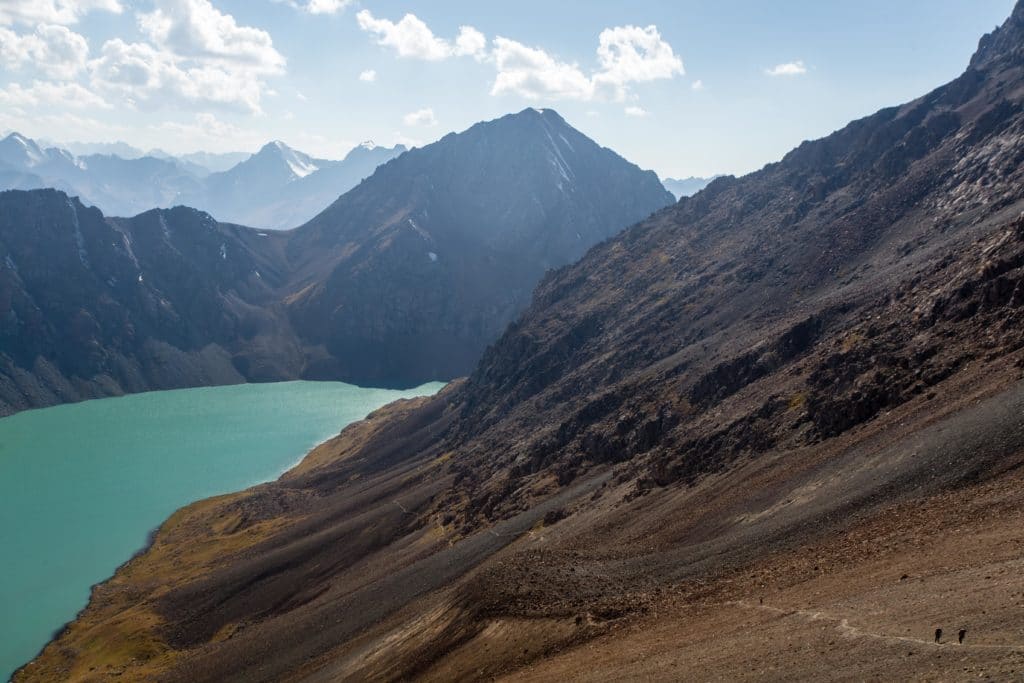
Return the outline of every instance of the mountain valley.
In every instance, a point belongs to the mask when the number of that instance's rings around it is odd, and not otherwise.
[[[191,683],[368,680],[1014,680],[1024,672],[1024,0],[1018,0],[1004,23],[983,37],[962,75],[916,99],[866,116],[743,177],[721,176],[677,202],[657,178],[576,131],[552,109],[526,109],[401,153],[294,231],[269,232],[222,222],[184,206],[110,219],[56,189],[0,192],[0,410],[5,411],[150,388],[293,378],[401,386],[451,378],[439,393],[389,403],[319,446],[277,480],[185,506],[154,531],[147,547],[93,589],[89,605],[13,678],[15,682],[145,680]],[[272,145],[260,152],[307,171],[321,162]]]

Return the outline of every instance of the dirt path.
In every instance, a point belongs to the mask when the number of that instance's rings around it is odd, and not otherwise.
[[[716,604],[720,606],[737,606],[754,610],[761,610],[778,614],[784,617],[795,616],[802,617],[809,621],[827,621],[837,623],[836,628],[846,636],[860,638],[868,638],[892,642],[901,642],[917,644],[933,648],[947,647],[955,644],[948,642],[944,643],[903,636],[897,636],[869,631],[862,628],[850,625],[848,618],[843,618],[831,615],[823,611],[815,611],[803,609],[787,609],[764,604],[754,604],[744,600],[735,600]],[[959,648],[998,650],[1016,652],[1024,652],[1024,646],[1006,645],[990,645],[966,643],[954,645]]]

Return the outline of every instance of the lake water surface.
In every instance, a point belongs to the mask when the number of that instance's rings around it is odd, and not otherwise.
[[[91,585],[104,580],[145,543],[147,535],[176,509],[195,500],[240,489],[278,477],[313,447],[373,410],[395,399],[436,393],[444,384],[433,383],[405,391],[364,388],[332,382],[286,382],[155,392],[35,410],[0,419],[0,680],[6,681],[15,669],[34,657],[51,635],[86,605]]]

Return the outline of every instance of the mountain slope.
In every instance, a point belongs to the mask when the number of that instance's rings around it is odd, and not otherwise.
[[[593,249],[580,262],[545,277],[529,310],[489,349],[473,375],[432,399],[391,406],[314,451],[303,464],[274,483],[183,509],[162,527],[150,548],[95,591],[90,606],[17,680],[46,680],[47,674],[154,677],[175,681],[520,678],[652,679],[878,678],[903,680],[1013,677],[1019,674],[1022,576],[1024,349],[1024,2],[1003,27],[985,38],[964,76],[920,99],[866,118],[743,179],[725,178]],[[933,643],[935,627],[967,629],[964,645]]]
[[[189,209],[154,210],[130,219],[105,219],[100,212],[53,190],[0,192],[0,413],[92,397],[152,389],[239,382],[249,379],[289,377],[295,374],[301,358],[270,309],[274,290],[284,274],[283,259],[275,254],[274,238],[261,238],[249,229],[215,223],[208,215]]]
[[[481,352],[527,304],[531,290],[546,270],[573,261],[594,244],[673,201],[652,172],[644,172],[570,127],[554,110],[526,110],[449,136],[382,166],[375,174],[295,232],[288,253],[298,270],[287,305],[293,326],[306,341],[324,345],[331,357],[313,365],[307,374],[312,377],[338,377],[365,383],[396,382],[413,386],[428,377],[454,377],[469,371]]]
[[[557,119],[556,133],[575,144],[582,156],[566,154],[579,180],[569,184],[551,164],[548,124],[535,111],[477,128],[392,160],[304,228],[287,232],[266,232],[223,223],[192,209],[153,210],[130,219],[111,219],[55,191],[0,193],[0,255],[11,259],[0,270],[12,303],[0,306],[0,315],[12,316],[0,354],[0,413],[123,392],[242,381],[324,378],[388,385],[416,385],[424,377],[448,379],[468,371],[484,349],[524,306],[546,267],[563,264],[588,247],[672,200],[653,177],[590,141]],[[368,170],[386,150],[359,148],[342,166],[332,167],[274,143],[230,174],[218,176],[242,195],[320,178],[322,192],[351,173]],[[89,334],[62,340],[59,333],[79,317]],[[607,198],[616,192],[639,197],[613,210]],[[111,157],[86,157],[89,166],[129,164]],[[46,258],[49,253],[62,254],[63,277]],[[509,140],[526,152],[525,160],[510,156]],[[482,168],[491,174],[487,182],[468,182]],[[80,234],[87,258],[75,261]],[[388,214],[401,204],[405,221]],[[145,157],[130,163],[168,165]],[[22,324],[29,317],[39,329]]]

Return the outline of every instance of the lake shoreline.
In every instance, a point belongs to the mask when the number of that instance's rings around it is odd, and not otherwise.
[[[37,427],[42,418],[66,417],[82,412],[95,412],[99,403],[103,415],[117,415],[128,407],[136,406],[140,403],[160,402],[172,397],[178,408],[197,410],[191,403],[218,402],[224,400],[220,393],[226,390],[233,395],[238,391],[242,397],[251,392],[283,392],[289,395],[296,392],[311,392],[312,396],[305,399],[316,404],[314,408],[321,411],[318,417],[311,419],[312,430],[306,426],[298,434],[290,436],[279,434],[280,421],[269,417],[277,417],[281,411],[294,410],[300,416],[300,422],[305,422],[305,415],[293,399],[285,397],[276,402],[272,400],[261,407],[262,413],[268,416],[254,422],[266,426],[267,438],[263,438],[262,430],[247,430],[253,433],[244,436],[243,441],[249,439],[259,448],[270,449],[283,438],[292,442],[292,447],[283,446],[276,455],[272,454],[271,463],[275,458],[278,465],[272,465],[269,472],[266,465],[252,467],[250,476],[228,464],[224,465],[237,485],[228,488],[221,486],[220,491],[206,495],[201,491],[219,487],[208,481],[208,462],[191,454],[196,445],[193,425],[182,426],[188,438],[182,439],[156,437],[155,441],[170,441],[163,446],[173,455],[161,458],[175,460],[179,454],[184,458],[187,453],[198,465],[194,480],[199,488],[199,494],[172,507],[144,532],[145,536],[141,544],[136,543],[125,559],[101,574],[94,573],[95,579],[81,588],[84,600],[55,627],[51,626],[44,636],[40,633],[38,644],[30,655],[27,651],[26,641],[33,639],[24,632],[19,635],[23,654],[17,662],[10,661],[17,655],[12,654],[14,645],[8,645],[8,653],[0,658],[7,659],[7,663],[0,661],[12,679],[44,651],[48,644],[64,636],[72,625],[81,618],[83,613],[96,598],[98,589],[116,577],[126,566],[152,550],[163,529],[183,510],[194,505],[238,495],[242,492],[273,482],[296,468],[323,443],[332,439],[347,426],[364,418],[384,405],[411,395],[431,394],[441,387],[439,383],[419,386],[407,392],[358,387],[336,383],[298,382],[225,385],[218,387],[202,387],[164,392],[143,392],[123,396],[111,397],[129,401],[130,404],[102,399],[63,404],[51,408],[26,410],[0,420],[0,427],[17,427],[13,430],[25,441],[32,442],[37,437],[45,440],[46,432],[54,431]],[[340,400],[338,396],[365,396],[370,401],[356,416],[349,410],[350,417],[331,417],[332,411],[319,404],[327,404],[327,408]],[[20,589],[9,585],[8,590],[13,596],[26,594],[32,596],[31,604],[18,600],[21,610],[30,609],[36,611],[35,605],[45,602],[46,598],[38,596],[27,586]],[[79,444],[72,443],[65,452],[78,456],[63,464],[80,467],[88,460],[88,455],[81,455]],[[246,420],[251,419],[248,414],[254,402],[248,399],[234,399],[238,404],[236,409]],[[30,559],[26,559],[24,565],[16,571],[37,583],[41,580],[35,577]],[[75,531],[68,529],[60,532],[57,536],[56,548],[51,550],[54,556],[60,556],[59,549],[66,544],[60,538],[73,536]],[[77,565],[79,557],[73,548],[68,548],[60,563]],[[130,490],[113,487],[108,495],[97,495],[99,499],[116,497]],[[250,459],[246,448],[228,439],[228,448],[241,448],[246,451],[243,459],[246,463],[259,461]],[[136,484],[149,480],[151,485],[161,480],[160,474],[145,474]],[[216,420],[204,415],[211,430],[218,431],[224,429]],[[82,494],[82,489],[65,482],[78,498],[89,498]],[[32,627],[36,633],[41,629],[39,615],[30,613],[36,626]],[[95,434],[104,430],[91,425],[86,431]],[[96,533],[104,533],[105,529],[101,523],[93,527]],[[72,480],[78,479],[86,487],[86,479],[71,475]],[[68,514],[68,519],[75,520],[84,515]],[[9,528],[0,531],[9,535],[15,532]],[[46,486],[30,486],[34,489],[48,490]],[[15,556],[29,557],[33,554],[15,553]],[[131,424],[132,420],[124,419],[131,428],[140,428]],[[12,454],[17,458],[17,445],[14,445]],[[102,478],[102,473],[94,471],[93,476]],[[18,621],[17,615],[12,615],[12,624]],[[9,458],[5,465],[11,470],[11,463]],[[130,518],[132,512],[130,508],[125,510]],[[22,534],[18,537],[24,541],[27,534]],[[258,474],[260,468],[264,468],[265,474]],[[55,472],[63,472],[62,467],[57,467]],[[120,478],[124,473],[118,469],[117,474]],[[51,583],[61,583],[62,579],[56,579]],[[60,513],[52,512],[52,516],[57,517]],[[129,461],[137,468],[139,463]],[[53,535],[40,535],[42,539]],[[125,547],[125,542],[121,539],[121,547]],[[147,415],[146,419],[153,419],[152,415]],[[300,455],[288,455],[289,451]],[[15,585],[20,580],[14,577]],[[301,445],[295,441],[305,441]],[[45,508],[45,503],[37,506]],[[186,395],[177,394],[184,391]],[[303,433],[310,435],[303,437]]]

